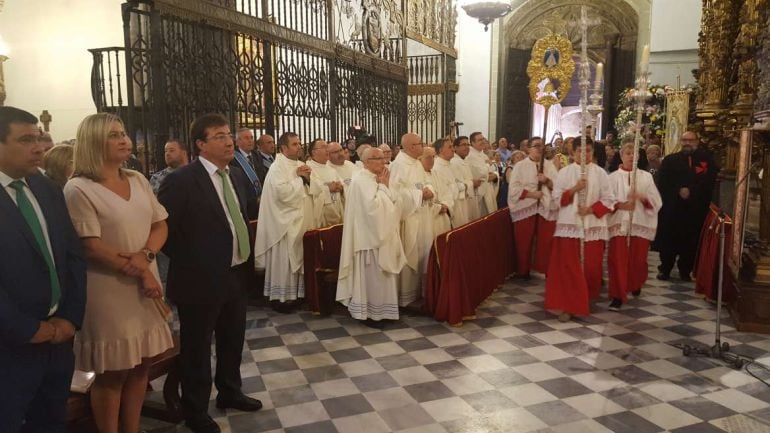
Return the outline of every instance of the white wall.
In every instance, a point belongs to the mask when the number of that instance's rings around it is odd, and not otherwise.
[[[490,101],[490,85],[492,30],[484,32],[484,26],[474,19],[469,17],[462,9],[458,7],[458,32],[456,42],[456,47],[458,51],[457,70],[457,77],[459,89],[456,99],[456,120],[465,124],[459,127],[461,134],[467,135],[475,131],[482,131],[485,135],[489,135]],[[496,26],[500,25],[499,19],[492,25]]]
[[[91,95],[90,80],[92,56],[86,49],[113,46],[123,46],[121,11],[122,0],[7,0],[0,16],[0,34],[10,50],[9,59],[4,64],[7,98],[5,104],[23,109],[38,116],[45,108],[52,116],[51,133],[54,140],[59,141],[74,138],[77,127],[82,118],[96,111]]]
[[[655,84],[663,84],[676,85],[678,75],[683,85],[695,82],[690,70],[698,68],[698,33],[700,28],[702,0],[653,0],[651,16],[650,60],[651,82]]]

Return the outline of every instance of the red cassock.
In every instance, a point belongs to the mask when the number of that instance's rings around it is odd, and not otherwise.
[[[602,265],[605,245],[605,241],[601,240],[585,242],[585,255],[584,266],[581,266],[580,251],[580,239],[555,237],[552,242],[550,259],[545,290],[545,308],[562,311],[574,315],[590,315],[589,300],[598,297],[600,292],[602,279]]]
[[[519,275],[525,275],[529,274],[531,269],[541,273],[547,273],[548,267],[556,221],[549,221],[538,214],[513,223],[514,227],[514,233],[516,244],[516,258],[517,264],[516,273]]]
[[[648,276],[648,266],[647,259],[649,248],[649,240],[634,236],[630,237],[630,245],[626,236],[617,236],[611,238],[609,242],[608,260],[609,290],[610,297],[620,299],[625,303],[629,292],[639,290],[646,281]]]
[[[551,246],[551,255],[547,274],[545,292],[545,308],[562,311],[574,315],[590,315],[589,299],[599,298],[603,275],[602,268],[605,245],[605,240],[595,240],[584,242],[584,259],[581,267],[580,246],[581,240],[577,238],[554,237]],[[610,211],[600,200],[592,204],[593,214],[598,218],[602,218]],[[560,203],[562,207],[572,203],[573,195],[570,191],[565,191],[561,196]]]

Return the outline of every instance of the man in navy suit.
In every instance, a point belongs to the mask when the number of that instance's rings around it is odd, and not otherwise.
[[[241,390],[240,364],[244,341],[247,299],[247,283],[254,270],[252,246],[247,227],[246,203],[255,196],[240,168],[229,165],[234,156],[234,145],[228,122],[222,115],[208,114],[197,118],[191,125],[190,137],[197,160],[170,174],[161,185],[158,198],[168,212],[169,237],[163,249],[170,259],[167,290],[168,298],[177,306],[180,323],[180,376],[182,388],[182,406],[187,426],[196,433],[220,433],[220,428],[207,413],[212,382],[210,365],[212,334],[216,334],[216,367],[215,382],[218,392],[216,406],[221,409],[230,408],[245,411],[256,411],[262,407],[261,401],[245,396]]]
[[[72,340],[76,330],[81,326],[86,302],[86,267],[79,240],[72,225],[61,190],[38,171],[45,153],[37,118],[28,112],[11,107],[0,107],[0,240],[0,363],[0,432],[15,433],[19,432],[46,433],[65,431],[66,403],[74,367]]]

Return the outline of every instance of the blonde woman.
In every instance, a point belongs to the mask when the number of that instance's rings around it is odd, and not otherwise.
[[[131,147],[121,120],[114,115],[101,113],[86,117],[79,126],[74,151],[74,175],[64,188],[65,197],[75,228],[83,242],[88,262],[86,311],[83,325],[75,340],[76,369],[96,372],[96,378],[91,390],[91,405],[97,427],[101,433],[138,433],[140,413],[148,381],[148,359],[173,347],[171,334],[163,313],[156,302],[163,294],[154,257],[167,239],[166,212],[156,199],[147,180],[136,172],[120,168],[130,156]]]
[[[65,144],[60,144],[53,147],[45,153],[43,161],[43,167],[47,176],[62,189],[71,176],[74,168],[73,163],[73,146]]]

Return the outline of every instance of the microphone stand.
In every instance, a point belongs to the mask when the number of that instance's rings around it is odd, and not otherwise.
[[[717,306],[715,330],[715,341],[713,346],[709,347],[698,345],[693,345],[685,344],[681,346],[684,356],[693,357],[701,356],[719,360],[736,370],[741,369],[744,365],[745,361],[741,356],[731,352],[729,343],[721,341],[721,321],[723,290],[725,245],[725,228],[727,216],[720,208],[716,222],[719,230],[719,254],[717,292]]]

